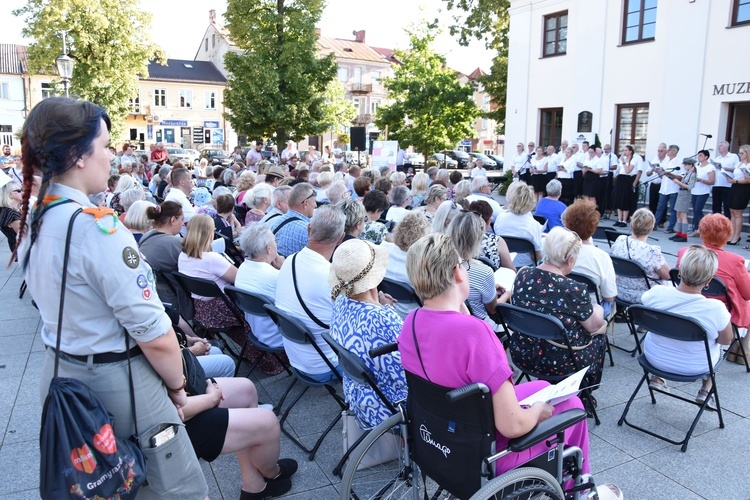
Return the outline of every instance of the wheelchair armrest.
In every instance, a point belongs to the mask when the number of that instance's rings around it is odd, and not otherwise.
[[[470,396],[480,393],[489,394],[489,389],[484,383],[474,383],[452,390],[446,393],[446,398],[450,404]]]
[[[586,412],[582,409],[572,409],[553,416],[537,425],[534,429],[525,435],[509,441],[509,449],[513,452],[519,452],[527,449],[537,444],[577,423],[586,419]]]
[[[370,349],[368,353],[371,358],[375,358],[382,355],[398,350],[398,345],[395,341],[394,343],[385,344],[381,346]]]

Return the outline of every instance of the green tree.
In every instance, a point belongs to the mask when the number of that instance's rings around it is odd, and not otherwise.
[[[454,22],[450,29],[451,34],[457,37],[459,43],[464,46],[468,45],[472,39],[483,41],[488,48],[496,51],[489,73],[480,77],[479,81],[491,99],[497,106],[493,111],[483,113],[483,115],[498,122],[498,134],[503,132],[506,112],[509,16],[507,11],[510,6],[510,0],[444,0],[448,8],[454,12]]]
[[[343,132],[343,127],[349,125],[353,119],[357,117],[357,111],[350,100],[345,98],[346,90],[343,84],[337,79],[332,79],[328,84],[325,91],[323,108],[324,116],[323,120],[327,130],[334,133]]]
[[[76,62],[74,73],[70,84],[70,93],[95,103],[105,108],[112,120],[113,125],[112,138],[120,138],[124,128],[124,119],[129,111],[131,98],[137,96],[139,75],[148,76],[148,61],[153,60],[160,62],[166,58],[163,51],[150,40],[151,15],[142,11],[136,2],[127,0],[29,0],[25,6],[13,12],[14,16],[23,17],[26,26],[22,31],[23,35],[33,40],[28,49],[29,65],[31,73],[57,75],[55,60],[61,53],[62,47],[61,31],[67,31],[68,53]]]
[[[229,110],[224,114],[238,133],[252,137],[275,137],[277,143],[282,144],[288,138],[299,140],[305,136],[323,133],[331,123],[326,112],[326,86],[336,75],[336,64],[333,56],[319,57],[315,25],[320,20],[325,0],[229,0],[226,14],[227,26],[232,40],[242,52],[229,52],[225,58],[225,65],[230,74],[223,101]]]
[[[391,104],[378,108],[375,123],[382,130],[388,129],[389,139],[396,140],[404,147],[410,145],[426,156],[435,151],[454,147],[458,141],[474,135],[474,123],[479,111],[473,100],[473,85],[463,85],[458,81],[456,72],[446,67],[444,57],[435,53],[431,48],[431,43],[434,39],[433,26],[428,26],[420,31],[409,31],[410,47],[407,51],[396,51],[396,56],[404,64],[395,68],[393,77],[383,79]]]

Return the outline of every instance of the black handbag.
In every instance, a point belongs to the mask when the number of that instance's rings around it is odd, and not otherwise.
[[[197,358],[187,347],[182,348],[183,364],[183,373],[186,379],[186,385],[185,389],[188,395],[192,396],[205,394],[207,385],[205,372]]]
[[[52,499],[74,497],[86,498],[127,499],[134,498],[138,490],[146,481],[146,470],[144,457],[138,446],[133,441],[116,438],[113,428],[116,422],[99,397],[85,384],[77,379],[58,376],[64,301],[71,234],[74,220],[81,211],[80,209],[73,214],[68,227],[64,254],[55,356],[54,374],[44,406],[40,434],[40,494],[43,499]],[[132,378],[129,372],[131,406],[136,423]],[[129,352],[129,337],[126,333],[126,348]],[[130,372],[130,357],[127,364]]]

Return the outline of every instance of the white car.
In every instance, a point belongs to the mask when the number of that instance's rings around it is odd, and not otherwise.
[[[185,151],[188,155],[190,158],[190,166],[194,166],[199,164],[200,154],[197,150],[193,149],[185,149]]]

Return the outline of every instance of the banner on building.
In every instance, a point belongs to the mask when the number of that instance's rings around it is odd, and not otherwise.
[[[196,126],[192,128],[192,130],[193,140],[191,141],[195,144],[204,144],[203,127],[199,126]]]

